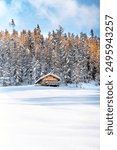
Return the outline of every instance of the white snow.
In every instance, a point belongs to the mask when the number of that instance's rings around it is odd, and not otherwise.
[[[93,86],[93,88],[84,86],[83,89],[72,87],[50,87],[28,86],[20,86],[16,87],[14,86],[12,87],[0,87],[0,150],[99,150],[99,123],[100,125],[99,118],[99,87]]]

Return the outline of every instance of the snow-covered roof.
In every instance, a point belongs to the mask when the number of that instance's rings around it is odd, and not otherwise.
[[[48,76],[52,76],[60,80],[62,79],[58,76],[52,73],[48,73],[47,75],[44,75],[38,79],[35,83],[36,83]]]

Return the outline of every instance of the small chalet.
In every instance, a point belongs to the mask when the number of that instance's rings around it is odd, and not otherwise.
[[[59,86],[61,80],[60,77],[57,76],[57,75],[50,73],[46,75],[45,75],[38,79],[35,83],[35,85],[49,86]]]

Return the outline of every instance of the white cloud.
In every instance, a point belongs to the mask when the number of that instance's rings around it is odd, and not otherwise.
[[[81,4],[82,3],[79,4],[77,0],[66,0],[68,1],[62,0],[12,0],[10,4],[8,4],[4,1],[6,0],[0,0],[0,30],[9,29],[9,21],[13,18],[15,21],[17,28],[18,29],[20,29],[25,26],[26,29],[26,23],[24,18],[27,16],[20,15],[18,14],[21,12],[25,11],[23,6],[24,2],[28,2],[35,10],[36,12],[37,13],[33,15],[36,16],[36,15],[40,18],[47,20],[48,24],[46,25],[49,30],[57,28],[59,24],[60,25],[61,25],[65,28],[74,28],[74,29],[79,31],[79,30],[83,32],[83,30],[84,28],[88,30],[89,30],[92,28],[94,29],[99,28],[99,8],[94,5],[89,6]],[[34,18],[29,18],[30,21],[34,20],[32,19]]]
[[[4,18],[4,17],[7,12],[7,8],[5,2],[3,1],[4,0],[0,1],[0,18]]]
[[[16,0],[12,0],[11,3],[10,7],[13,12],[16,13],[22,11],[23,1],[25,0],[18,0],[20,1]]]
[[[66,25],[71,23],[72,25],[77,26],[82,29],[84,27],[89,29],[93,28],[97,28],[99,25],[99,8],[98,8],[95,6],[94,5],[88,6],[81,4],[80,4],[75,0],[66,0],[68,1],[60,0],[29,0],[30,4],[34,7],[35,7],[37,11],[39,16],[49,20],[51,24],[54,28],[60,24]]]
[[[9,25],[9,21],[10,22],[12,18],[14,19],[16,24],[19,24],[20,22],[20,20],[18,14],[20,10],[21,12],[22,4],[20,0],[20,3],[14,0],[12,0],[11,4],[7,4],[4,0],[1,0],[0,3],[0,30],[6,30],[4,29],[12,30]]]
[[[86,7],[87,6],[82,6],[80,7],[79,7],[77,11],[78,13],[76,17],[77,20],[77,18],[80,20],[77,21],[76,19],[76,21],[77,25],[89,28],[89,29],[93,28],[97,28],[99,25],[99,14],[100,16],[99,9],[98,8],[94,6],[90,6]]]

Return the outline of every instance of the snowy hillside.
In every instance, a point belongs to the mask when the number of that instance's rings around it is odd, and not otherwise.
[[[20,86],[16,87],[14,86],[10,87],[0,87],[0,150],[99,150],[99,88],[97,87],[90,88],[85,86],[81,89],[73,87],[50,87],[28,86]]]

